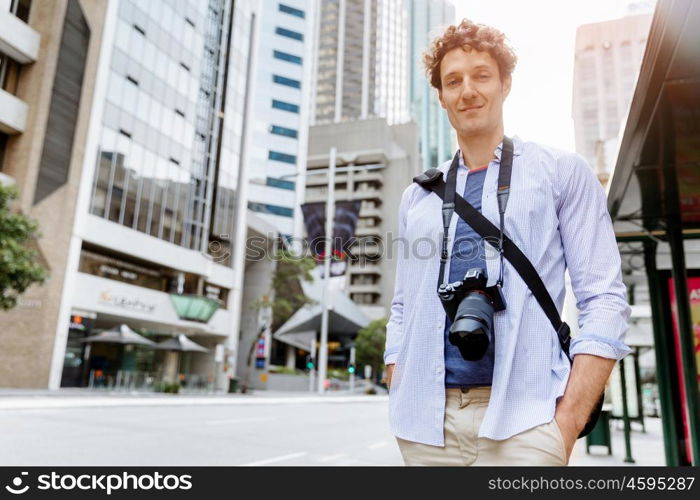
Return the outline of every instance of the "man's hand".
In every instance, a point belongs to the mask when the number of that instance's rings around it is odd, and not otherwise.
[[[561,431],[565,446],[567,463],[579,434],[586,424],[589,416],[603,390],[612,370],[617,360],[586,354],[579,354],[574,357],[572,369],[570,374],[565,393],[558,403],[555,412],[555,419]]]
[[[563,410],[558,406],[555,413],[555,420],[561,432],[564,444],[567,465],[568,463],[574,446],[583,427],[579,425],[574,417],[567,410]]]
[[[390,365],[386,365],[386,379],[387,387],[390,388],[391,382],[392,377],[395,365],[393,364],[388,364]]]

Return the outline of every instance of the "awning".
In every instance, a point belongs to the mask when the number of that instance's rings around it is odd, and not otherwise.
[[[155,347],[156,349],[173,351],[184,352],[208,352],[210,350],[194,342],[183,334],[180,334],[172,338],[159,343]]]
[[[199,321],[204,323],[208,322],[221,305],[220,301],[204,296],[171,294],[170,296],[174,307],[179,318],[184,320]]]
[[[305,295],[314,300],[314,304],[307,305],[301,308],[273,334],[274,339],[308,350],[311,339],[321,330],[322,308],[323,280],[318,278],[318,271],[314,270],[316,278],[312,283],[301,282]],[[359,330],[365,327],[370,323],[369,319],[342,289],[331,289],[329,296],[329,334],[340,336],[349,336],[356,335]]]
[[[150,346],[152,347],[156,345],[154,342],[140,335],[132,330],[127,325],[123,324],[121,325],[92,336],[80,340],[83,342],[93,342],[110,343],[125,344]]]

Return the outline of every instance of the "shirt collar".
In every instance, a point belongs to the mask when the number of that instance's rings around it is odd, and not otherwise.
[[[518,157],[521,153],[522,147],[522,141],[516,134],[511,138],[513,142],[513,155]],[[494,155],[500,163],[501,154],[503,146],[503,142],[501,142],[494,151]],[[458,148],[457,153],[459,157],[459,166],[466,168],[463,159],[460,148],[459,150]]]

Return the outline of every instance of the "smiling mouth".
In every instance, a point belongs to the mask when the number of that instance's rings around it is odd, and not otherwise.
[[[482,108],[484,106],[479,106],[477,107],[473,107],[467,108],[461,111],[464,112],[474,111]]]

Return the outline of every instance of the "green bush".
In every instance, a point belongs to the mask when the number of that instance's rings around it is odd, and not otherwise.
[[[269,368],[269,373],[282,374],[298,375],[299,371],[294,368],[289,368],[285,366],[270,365]]]
[[[179,383],[159,382],[154,385],[154,392],[171,393],[175,394],[179,393],[180,387]]]

